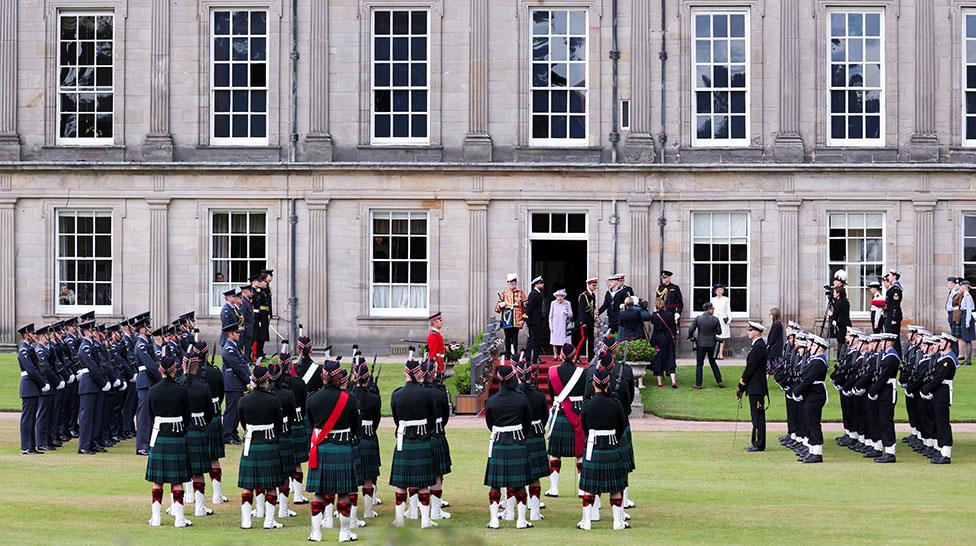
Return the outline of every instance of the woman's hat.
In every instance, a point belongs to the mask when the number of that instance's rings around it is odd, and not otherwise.
[[[556,291],[553,293],[553,296],[559,296],[566,297],[567,293],[565,289],[561,289]]]

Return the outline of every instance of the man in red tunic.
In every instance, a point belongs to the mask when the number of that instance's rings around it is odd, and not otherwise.
[[[428,357],[437,363],[438,370],[439,374],[444,372],[446,350],[443,337],[440,331],[443,324],[442,314],[439,312],[430,316],[428,320],[430,323],[430,330],[427,339],[427,347]]]

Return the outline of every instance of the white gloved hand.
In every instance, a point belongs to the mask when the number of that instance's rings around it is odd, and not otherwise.
[[[103,392],[106,392],[110,390],[111,388],[111,384],[110,382],[106,382],[102,389]]]
[[[51,388],[49,384],[45,383],[43,387],[41,388],[41,392],[47,393],[46,392],[50,391]]]
[[[59,384],[56,389],[59,390],[60,390],[64,389],[65,385],[66,385],[64,380],[60,380]]]
[[[124,390],[123,391],[127,389],[128,383],[122,380],[120,390]]]
[[[507,307],[507,303],[503,301],[502,301],[498,303],[498,307],[501,308],[505,308]]]
[[[121,383],[122,382],[118,379],[117,379],[113,382],[112,386],[115,387],[119,387]]]
[[[680,314],[676,312],[674,315],[675,320],[676,324],[679,320]]]
[[[136,382],[138,373],[134,373],[136,374],[133,374],[130,381],[132,382]]]
[[[68,384],[71,384],[75,381],[76,377],[74,374],[70,374],[67,381]]]

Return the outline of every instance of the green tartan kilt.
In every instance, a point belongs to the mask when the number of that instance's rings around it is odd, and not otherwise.
[[[294,444],[290,433],[284,434],[282,436],[278,441],[279,451],[283,473],[286,478],[291,476],[294,472],[295,464]]]
[[[545,440],[542,436],[528,437],[525,444],[528,455],[528,459],[530,470],[530,478],[536,479],[549,476],[550,472]]]
[[[368,478],[374,478],[380,475],[381,459],[378,439],[375,435],[360,438],[359,446],[360,464],[362,465],[364,476]]]
[[[339,495],[354,492],[358,487],[355,478],[353,447],[349,444],[339,444],[326,441],[317,446],[318,468],[309,469],[305,486],[306,490],[320,495],[335,494]]]
[[[362,485],[365,481],[365,470],[362,464],[361,455],[361,449],[358,441],[352,444],[352,453],[354,470],[355,480],[357,487]]]
[[[194,475],[208,473],[211,468],[210,444],[207,429],[201,430],[195,430],[191,428],[187,431],[186,438],[186,443],[190,466],[191,473]]]
[[[403,489],[410,488],[425,488],[436,482],[436,476],[434,472],[431,443],[429,439],[413,439],[403,438],[402,450],[394,450],[390,475],[389,486]]]
[[[435,474],[438,476],[443,476],[451,473],[452,462],[449,443],[444,433],[431,435],[431,444],[434,463]]]
[[[566,417],[560,412],[555,419],[549,436],[547,454],[556,457],[575,457],[579,456],[576,451],[575,444],[575,437],[573,428]]]
[[[187,448],[186,438],[182,436],[176,437],[157,436],[154,446],[149,447],[149,452],[145,477],[147,482],[162,484],[180,484],[190,481],[192,476]]]
[[[590,460],[583,459],[579,488],[588,493],[595,494],[622,492],[628,485],[627,475],[628,473],[621,455],[619,445],[609,449],[594,449]]]
[[[238,487],[244,490],[265,489],[277,488],[286,482],[279,452],[279,447],[277,443],[261,443],[251,442],[248,456],[241,454],[238,479]]]
[[[211,459],[219,459],[225,457],[225,448],[223,440],[223,433],[222,416],[216,414],[207,428],[207,436],[209,444],[209,452]]]
[[[624,467],[628,473],[632,472],[636,469],[633,446],[632,436],[629,424],[624,430],[623,436],[620,440],[618,447]]]
[[[311,444],[311,430],[305,422],[291,426],[291,439],[293,456],[296,465],[307,462]]]
[[[485,476],[484,485],[494,488],[513,487],[523,487],[534,481],[530,474],[530,467],[525,444],[501,444],[496,441],[493,445],[492,453],[487,462]]]

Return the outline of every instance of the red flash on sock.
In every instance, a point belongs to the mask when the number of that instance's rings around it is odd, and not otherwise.
[[[418,493],[418,499],[421,505],[422,505],[426,506],[430,504],[430,496],[431,496],[429,492],[425,493],[421,492],[422,493]]]
[[[417,488],[408,488],[408,491],[407,489],[409,496],[419,495],[419,489]]]
[[[181,488],[180,490],[173,490],[173,502],[179,504],[184,504],[184,492]]]
[[[561,460],[559,459],[554,459],[549,461],[550,468],[551,472],[560,472],[561,468]]]
[[[311,512],[312,516],[324,513],[325,508],[325,503],[320,501],[311,501]]]
[[[299,470],[295,471],[292,477],[295,481],[301,483],[303,480],[303,472]]]
[[[212,479],[217,481],[220,482],[222,477],[222,469],[219,467],[215,467],[213,468],[212,468],[209,474]]]
[[[610,501],[612,506],[622,506],[622,497],[615,498],[611,497]]]
[[[375,491],[374,487],[370,486],[364,486],[363,489],[363,494],[366,495],[370,496],[374,496],[374,491]]]
[[[395,495],[395,504],[398,505],[402,504],[406,501],[407,495],[407,493],[396,492]]]
[[[584,507],[593,505],[595,501],[595,496],[591,494],[585,494],[582,498],[582,503]]]
[[[337,510],[341,516],[348,517],[351,513],[351,504],[346,501],[340,501],[337,505]]]
[[[443,490],[441,489],[431,489],[430,492],[433,497],[441,498],[443,495],[442,496]]]
[[[198,482],[194,481],[193,484],[193,489],[195,492],[199,492],[204,493],[205,491],[205,486],[204,482]]]
[[[162,502],[163,489],[154,487],[152,489],[152,502]]]
[[[581,472],[582,466],[582,462],[577,462],[576,465],[577,472]]]
[[[253,494],[249,491],[244,491],[241,495],[241,500],[242,504],[253,504]]]
[[[358,493],[350,493],[348,496],[351,505],[354,506],[358,506]]]
[[[336,498],[335,494],[328,494],[324,496],[326,505],[333,504],[335,503],[335,498]]]
[[[541,493],[541,485],[537,486],[533,485],[534,486],[529,486],[528,490],[529,492],[529,496],[534,497],[540,497]]]
[[[278,496],[277,492],[268,492],[265,497],[267,502],[271,504],[273,506],[277,506],[278,502]]]
[[[500,502],[500,498],[501,496],[500,491],[490,491],[488,496],[489,498],[489,503],[492,504],[497,504]]]
[[[514,495],[518,504],[525,504],[527,499],[526,491],[524,487],[520,488],[517,488]]]

